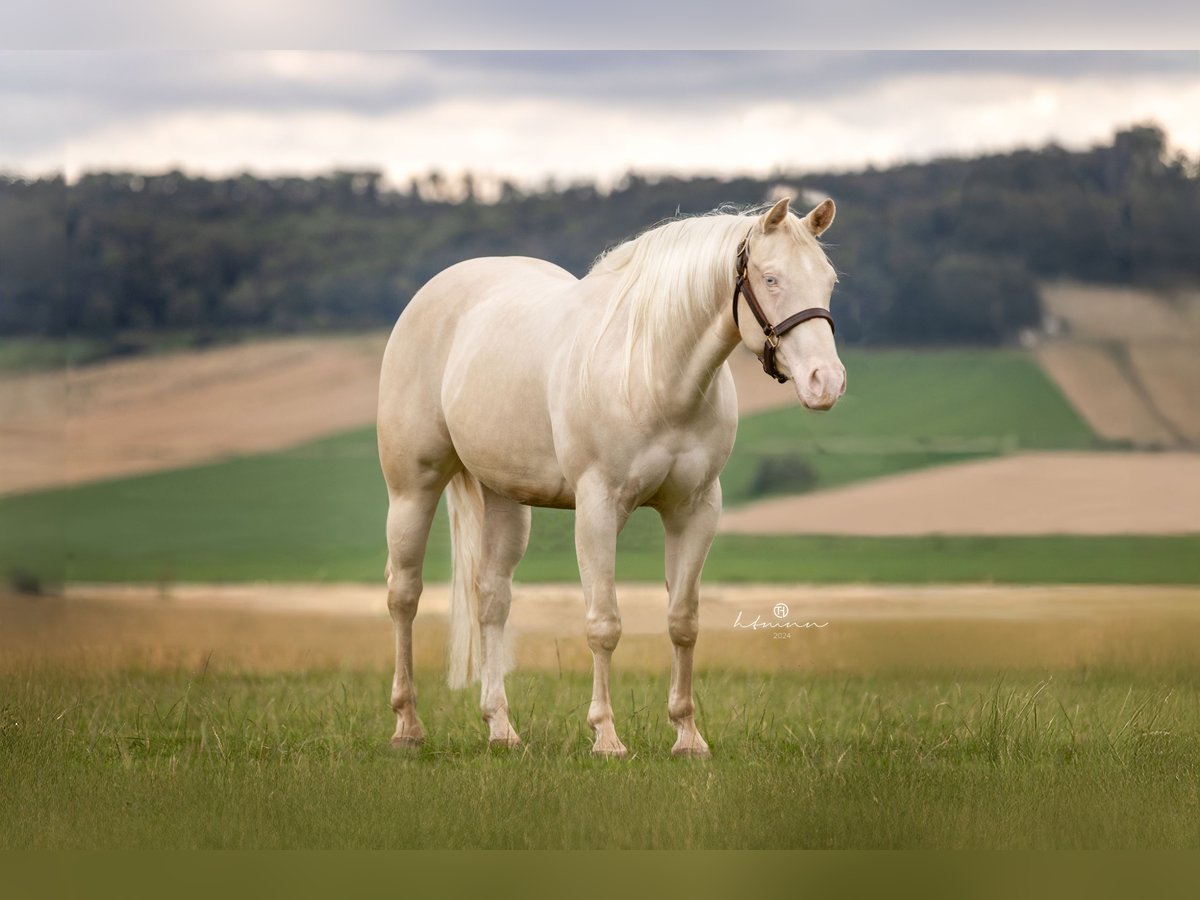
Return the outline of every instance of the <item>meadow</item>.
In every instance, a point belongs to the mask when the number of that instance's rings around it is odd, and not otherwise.
[[[374,581],[382,577],[385,500],[372,429],[360,429],[279,453],[243,457],[198,467],[0,499],[0,569],[11,578],[51,584],[63,581]],[[853,388],[834,412],[820,416],[789,408],[743,418],[733,458],[722,478],[728,507],[774,493],[814,490],[877,475],[1023,449],[1076,449],[1103,446],[1028,357],[1016,351],[942,351],[847,351]],[[919,538],[767,537],[719,536],[706,569],[708,579],[727,581],[845,581],[1188,582],[1200,579],[1200,537],[923,537]],[[573,580],[576,576],[571,512],[535,510],[531,547],[516,576],[527,581]],[[654,512],[637,512],[621,536],[618,573],[622,579],[657,580],[661,577],[661,532]],[[426,566],[426,579],[445,580],[450,568],[444,511],[435,525]]]
[[[42,597],[0,598],[0,848],[88,848],[1200,848],[1200,641],[1194,592],[1130,590],[1127,602],[1114,607],[972,616],[962,614],[846,618],[831,608],[830,626],[781,640],[708,623],[697,649],[698,722],[714,750],[709,760],[673,760],[665,705],[669,649],[663,633],[627,635],[614,657],[613,698],[618,727],[633,756],[623,762],[592,758],[585,716],[591,685],[583,636],[530,634],[518,642],[518,668],[507,680],[513,719],[526,744],[517,751],[489,751],[474,690],[449,691],[442,666],[443,622],[418,616],[415,674],[428,741],[413,755],[388,745],[391,629],[385,615],[284,614],[181,606],[165,599],[138,605]]]

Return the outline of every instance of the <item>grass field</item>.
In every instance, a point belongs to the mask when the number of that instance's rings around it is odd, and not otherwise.
[[[665,704],[670,650],[663,632],[627,634],[614,657],[613,700],[618,730],[634,757],[621,762],[592,759],[585,717],[590,688],[587,647],[574,622],[563,621],[561,637],[529,631],[517,640],[518,669],[507,680],[513,719],[527,746],[516,753],[489,752],[474,690],[449,691],[442,673],[444,621],[419,614],[415,638],[416,678],[428,741],[415,757],[390,749],[391,631],[387,617],[206,608],[172,603],[0,596],[0,848],[469,847],[821,848],[826,847],[1200,847],[1200,638],[1193,592],[1109,588],[1100,604],[1077,588],[1075,603],[1015,604],[980,616],[944,599],[901,618],[885,604],[851,615],[830,604],[828,627],[782,639],[733,628],[710,614],[697,649],[698,720],[715,753],[708,761],[673,760]]]
[[[432,677],[423,679],[423,716],[432,737],[417,757],[398,756],[385,742],[391,726],[384,673],[301,672],[285,676],[126,672],[105,675],[33,670],[0,676],[3,716],[0,753],[0,847],[714,848],[719,847],[1200,847],[1200,681],[1192,669],[1137,675],[1114,671],[959,676],[916,673],[817,676],[702,673],[697,690],[714,759],[697,763],[670,759],[671,734],[662,711],[666,677],[618,673],[613,684],[618,720],[634,758],[617,764],[591,759],[583,715],[590,683],[586,675],[525,674],[509,679],[516,724],[529,745],[525,751],[502,755],[486,750],[472,692],[452,695]]]
[[[23,579],[105,581],[378,580],[382,574],[385,498],[371,429],[348,433],[286,452],[242,458],[212,465],[0,500],[0,571]],[[790,408],[749,417],[740,424],[737,448],[723,479],[729,505],[765,493],[829,486],[869,476],[1015,448],[1075,448],[1093,445],[1096,440],[1028,358],[1012,351],[846,353],[855,388],[832,413],[820,417]],[[707,578],[719,580],[858,581],[1188,582],[1200,580],[1200,538],[920,538],[750,537],[720,536],[708,563]],[[536,510],[530,551],[517,573],[521,580],[569,580],[576,577],[571,512]],[[622,535],[618,571],[624,579],[658,580],[662,573],[660,528],[653,512],[638,511]],[[435,527],[426,568],[428,579],[443,580],[449,575],[448,540],[443,513]],[[806,471],[810,474],[789,482],[789,471]]]

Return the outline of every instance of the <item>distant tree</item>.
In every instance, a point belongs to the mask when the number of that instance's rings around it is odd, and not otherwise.
[[[581,276],[605,247],[677,214],[760,203],[778,182],[831,195],[838,203],[838,221],[826,240],[842,280],[834,298],[841,340],[852,343],[1002,343],[1039,320],[1036,281],[1052,277],[1161,286],[1200,281],[1200,173],[1197,161],[1167,154],[1164,132],[1149,124],[1119,132],[1110,144],[1074,153],[1059,147],[846,173],[777,172],[769,178],[650,178],[630,172],[608,193],[586,183],[526,190],[504,181],[496,203],[482,203],[473,176],[454,186],[437,170],[399,190],[388,189],[377,171],[340,171],[312,178],[274,177],[192,178],[183,173],[94,173],[68,186],[60,177],[30,181],[0,177],[0,335],[83,334],[129,346],[128,335],[187,331],[211,340],[229,331],[356,328],[390,323],[427,278],[454,262],[475,256],[516,254],[546,258]]]
[[[954,254],[938,259],[929,269],[909,275],[892,311],[891,332],[897,339],[912,343],[958,343],[997,344],[1011,339],[1023,328],[1037,325],[1040,318],[1040,307],[1036,284],[1019,260],[968,254]]]

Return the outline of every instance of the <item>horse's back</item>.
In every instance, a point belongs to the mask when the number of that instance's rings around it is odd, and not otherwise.
[[[566,270],[548,261],[531,257],[507,256],[473,258],[452,265],[436,275],[419,290],[405,310],[405,316],[412,310],[421,311],[428,306],[433,306],[446,313],[447,297],[450,308],[459,313],[506,292],[513,286],[527,283],[532,287],[577,283],[578,279]]]

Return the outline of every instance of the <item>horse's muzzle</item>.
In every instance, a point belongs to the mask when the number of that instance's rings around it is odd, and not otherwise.
[[[807,376],[802,379],[795,379],[797,395],[803,405],[809,409],[823,411],[830,409],[846,391],[847,379],[845,368],[839,363],[816,366],[810,370]]]

